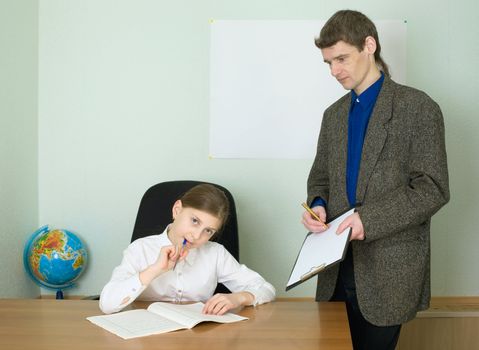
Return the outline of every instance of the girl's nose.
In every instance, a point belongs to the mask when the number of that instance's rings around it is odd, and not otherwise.
[[[192,232],[192,234],[194,239],[197,240],[200,238],[202,231],[202,229],[200,228],[197,229]]]

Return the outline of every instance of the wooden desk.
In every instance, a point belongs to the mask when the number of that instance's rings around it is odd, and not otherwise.
[[[11,350],[29,349],[42,350],[67,349],[71,350],[80,349],[110,349],[114,350],[129,349],[204,349],[209,350],[232,349],[257,349],[261,350],[300,349],[352,349],[344,303],[318,303],[311,301],[279,301],[259,306],[246,308],[238,313],[251,319],[231,324],[202,323],[192,329],[126,340],[120,338],[87,321],[85,317],[101,314],[96,300],[53,300],[31,299],[0,299],[0,349]],[[149,304],[144,302],[135,302],[133,308],[144,308]]]

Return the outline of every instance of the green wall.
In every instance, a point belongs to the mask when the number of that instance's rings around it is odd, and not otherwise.
[[[477,92],[479,87],[477,0],[402,1],[273,1],[180,0],[176,1],[72,0],[40,0],[39,4],[38,71],[38,154],[39,226],[45,224],[73,229],[87,241],[90,252],[90,267],[70,294],[97,294],[108,279],[129,241],[139,202],[144,191],[154,183],[174,179],[198,179],[220,183],[231,190],[237,200],[240,232],[240,249],[241,261],[262,274],[275,285],[280,296],[313,296],[314,280],[285,294],[284,287],[298,249],[306,232],[300,223],[301,206],[306,194],[305,183],[312,160],[230,160],[208,159],[209,19],[326,19],[338,9],[349,8],[361,10],[373,19],[406,19],[408,27],[407,84],[425,91],[438,102],[444,112],[450,172],[451,202],[432,219],[432,290],[434,295],[479,295],[479,285],[475,265],[479,250],[479,238],[476,232],[474,204],[479,202],[478,182],[479,162],[475,152],[479,147],[476,133],[479,129]],[[27,58],[19,52],[18,57],[28,61],[29,75],[18,59],[11,65],[30,85],[20,96],[22,107],[33,113],[23,127],[20,116],[24,113],[2,105],[2,124],[5,110],[13,115],[6,119],[11,128],[0,131],[12,147],[18,143],[13,131],[26,127],[30,137],[23,137],[16,151],[26,155],[29,166],[36,162],[34,147],[36,125],[35,110],[35,6],[29,2],[32,17],[27,26],[19,24],[26,12],[6,17],[1,25],[11,31],[22,31],[26,36],[15,41],[19,48],[32,51]],[[31,185],[31,197],[17,207],[35,213],[36,169],[20,170],[17,161],[1,165],[3,173],[13,172],[9,191],[23,181]],[[13,224],[21,241],[32,228],[23,221]],[[16,197],[11,194],[0,199],[3,211]],[[8,258],[9,270],[16,267],[21,277],[23,271]],[[17,84],[18,80],[11,77],[7,85]],[[20,296],[22,287],[14,288]]]
[[[38,296],[41,290],[26,277],[23,267],[22,256],[25,239],[37,228],[38,214],[38,165],[37,87],[38,57],[37,53],[38,39],[38,1],[30,1],[0,0],[0,150],[0,239],[1,243],[0,266],[0,297],[29,297]]]

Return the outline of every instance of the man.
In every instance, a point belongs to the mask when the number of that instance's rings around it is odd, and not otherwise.
[[[442,114],[437,104],[423,92],[396,83],[390,79],[387,66],[381,57],[379,38],[374,24],[363,14],[355,11],[345,10],[336,13],[327,21],[315,43],[321,50],[324,61],[330,66],[331,73],[344,88],[351,91],[329,107],[324,113],[315,159],[308,178],[308,203],[323,221],[354,207],[357,211],[345,219],[338,229],[339,233],[352,229],[351,241],[344,261],[318,275],[316,300],[345,300],[354,349],[395,349],[402,323],[414,318],[417,311],[428,308],[430,297],[430,219],[449,199],[448,178]],[[325,228],[306,211],[303,215],[303,223],[310,232],[322,232]]]

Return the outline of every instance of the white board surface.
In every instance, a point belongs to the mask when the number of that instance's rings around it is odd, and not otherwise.
[[[315,20],[213,20],[211,24],[210,61],[210,125],[209,156],[215,158],[241,158],[308,159],[314,157],[323,112],[328,106],[347,92],[330,74],[329,67],[323,62],[321,51],[313,44],[325,21]],[[406,24],[404,20],[375,21],[378,31],[384,60],[389,65],[392,77],[397,83],[406,83]]]

